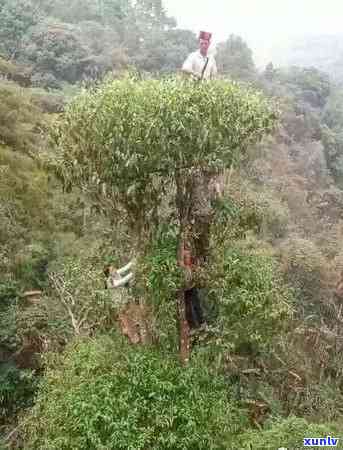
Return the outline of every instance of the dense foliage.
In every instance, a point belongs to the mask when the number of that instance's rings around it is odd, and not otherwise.
[[[246,423],[246,418],[240,413],[229,393],[223,377],[212,378],[204,367],[191,367],[183,369],[171,354],[168,359],[158,352],[138,350],[108,337],[73,345],[61,358],[53,362],[53,367],[49,369],[31,418],[27,426],[28,440],[25,448],[48,450],[105,448],[110,449],[138,449],[153,448],[157,450],[193,448],[199,449],[226,449],[223,443],[225,436],[237,433]]]
[[[68,109],[60,125],[54,133],[56,148],[55,171],[62,180],[66,189],[77,186],[90,194],[99,208],[106,204],[107,213],[114,214],[124,210],[128,224],[138,235],[156,223],[156,210],[160,205],[168,189],[175,189],[179,178],[192,178],[191,168],[216,171],[234,164],[244,156],[249,144],[261,139],[262,135],[272,129],[275,113],[259,93],[243,90],[239,86],[224,81],[200,85],[175,79],[159,81],[152,80],[140,81],[125,79],[108,82],[93,91],[83,93]],[[174,208],[178,208],[178,200],[174,199]]]
[[[251,49],[247,45],[243,39],[239,36],[231,35],[225,42],[221,43],[217,46],[217,53],[216,57],[218,60],[218,67],[219,73],[223,74],[237,80],[252,81],[256,76],[256,70]]]
[[[215,325],[222,328],[220,335],[223,344],[235,350],[245,347],[255,352],[269,345],[272,336],[281,332],[290,315],[290,295],[283,287],[281,282],[277,278],[277,270],[270,257],[265,256],[261,253],[256,255],[247,253],[233,248],[227,247],[217,253],[217,260],[212,267],[213,272],[210,296],[219,303],[220,313]]]
[[[277,447],[295,448],[303,446],[305,436],[312,437],[340,436],[340,431],[339,426],[334,424],[325,424],[321,425],[315,424],[310,424],[305,420],[294,417],[291,417],[285,420],[273,423],[265,430],[261,432],[249,432],[242,436],[239,448],[248,450],[252,448],[259,450],[273,450]]]
[[[238,35],[219,45],[216,57],[222,81],[198,85],[171,78],[161,80],[163,74],[178,71],[186,54],[197,48],[195,33],[178,29],[175,20],[169,17],[160,1],[89,0],[0,0],[0,242],[0,449],[2,436],[11,449],[110,448],[172,448],[265,449],[301,447],[304,435],[339,436],[342,431],[343,404],[342,377],[342,250],[342,88],[331,79],[340,79],[339,44],[326,49],[319,63],[310,44],[298,53],[323,69],[330,67],[329,75],[315,68],[291,67],[281,68],[271,63],[260,74],[254,65],[251,50]],[[182,279],[178,262],[179,217],[175,201],[177,169],[185,165],[225,169],[221,178],[223,196],[213,204],[209,260],[197,277],[207,326],[193,332],[191,365],[182,371],[176,360],[177,342],[175,300]],[[147,309],[152,340],[150,348],[129,345],[118,334],[118,314],[129,304]],[[138,243],[145,249],[138,261],[134,285],[117,293],[104,290],[104,264],[124,265],[136,252]],[[282,114],[276,131],[258,145],[253,145],[271,127],[275,102]],[[241,81],[252,83],[269,98],[240,86]],[[47,141],[46,131],[52,122],[56,147]],[[111,72],[108,82],[87,88]],[[183,169],[183,180],[191,180],[194,172]],[[55,120],[76,92],[78,98]],[[122,72],[131,65],[133,77],[122,77]],[[64,191],[49,166],[64,180]],[[43,291],[31,299],[29,290]]]
[[[53,2],[49,0],[3,0],[0,4],[1,19],[0,24],[0,35],[1,41],[0,54],[7,59],[16,59],[19,63],[31,66],[31,80],[33,84],[52,89],[61,87],[67,83],[75,83],[82,80],[97,79],[106,73],[121,70],[129,65],[133,65],[142,71],[157,72],[167,72],[174,71],[179,67],[186,56],[196,45],[196,37],[192,31],[176,29],[176,21],[167,15],[160,1],[105,0],[99,1],[74,0],[67,2],[60,0]]]
[[[263,431],[245,431],[248,424],[247,412],[235,398],[235,392],[229,382],[219,375],[213,378],[206,368],[195,364],[183,370],[173,358],[151,350],[138,350],[125,344],[117,338],[103,337],[90,341],[76,342],[61,356],[52,359],[38,398],[29,421],[25,423],[26,448],[39,450],[104,448],[109,449],[142,449],[148,446],[158,449],[194,448],[199,449],[230,449],[243,448],[274,449],[275,445],[302,446],[304,436],[339,436],[339,424],[316,425],[292,416],[286,420],[276,419],[269,422]]]

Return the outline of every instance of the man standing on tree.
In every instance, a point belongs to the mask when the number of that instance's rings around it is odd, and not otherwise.
[[[187,280],[183,295],[185,310],[185,316],[188,328],[184,326],[180,334],[187,343],[185,353],[189,352],[190,346],[189,337],[191,331],[200,327],[206,324],[200,297],[203,297],[204,290],[200,288],[195,280],[197,270],[206,264],[209,255],[210,233],[210,225],[213,220],[213,215],[212,200],[214,199],[212,185],[212,181],[215,177],[215,173],[208,173],[199,168],[192,168],[192,185],[187,187],[191,195],[191,207],[186,213],[188,216],[186,222],[192,225],[183,238],[183,244],[180,257],[180,266],[184,268],[185,278]],[[199,81],[206,80],[211,80],[215,78],[217,74],[217,68],[215,59],[212,55],[208,55],[211,39],[211,33],[201,31],[199,37],[199,50],[190,54],[184,63],[181,71]]]
[[[215,78],[217,74],[217,68],[215,59],[213,55],[208,55],[208,50],[210,46],[212,34],[207,32],[201,31],[199,37],[199,50],[194,52],[189,55],[184,63],[182,68],[182,72],[186,73],[198,80],[210,80]]]
[[[212,205],[214,199],[222,196],[222,188],[216,173],[210,172],[206,172],[199,168],[192,168],[192,184],[191,188],[192,194],[192,207],[189,213],[188,222],[193,224],[192,234],[193,236],[190,246],[192,250],[192,257],[197,267],[201,267],[207,260],[209,249],[210,227],[213,220],[214,211]],[[201,31],[199,37],[199,50],[190,54],[184,63],[181,71],[187,74],[198,80],[210,80],[215,78],[217,74],[217,68],[215,59],[213,55],[208,55],[208,50],[210,46],[212,34],[208,32]]]

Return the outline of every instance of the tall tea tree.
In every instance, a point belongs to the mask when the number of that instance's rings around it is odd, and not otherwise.
[[[76,186],[89,194],[95,202],[116,220],[124,220],[132,231],[132,235],[138,237],[138,251],[142,251],[153,235],[154,225],[158,224],[159,208],[164,196],[174,196],[171,205],[179,219],[180,238],[187,227],[193,228],[187,221],[191,216],[194,172],[213,173],[238,162],[245,155],[249,145],[258,141],[264,134],[272,129],[276,115],[267,102],[259,93],[241,88],[238,84],[221,81],[196,83],[174,79],[159,81],[126,79],[107,82],[98,88],[81,94],[68,109],[54,133],[56,144],[56,170],[67,189]],[[186,342],[182,358],[187,359]]]

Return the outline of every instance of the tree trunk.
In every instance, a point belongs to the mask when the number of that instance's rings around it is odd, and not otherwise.
[[[147,308],[144,299],[140,299],[139,306],[139,313],[140,311],[139,319],[140,317],[139,324],[141,339],[141,341],[143,345],[152,345],[151,327],[149,327],[149,323],[147,315]]]
[[[186,313],[186,307],[185,290],[183,285],[178,292],[177,305],[178,318],[179,326],[179,350],[180,360],[183,365],[185,365],[189,362],[191,349],[190,334],[190,328],[187,320]],[[185,244],[184,237],[180,238],[179,257],[179,265],[183,270],[185,269],[184,252],[184,248]]]
[[[136,322],[135,321],[133,317],[132,319],[132,311],[130,310],[130,306],[120,313],[118,317],[122,332],[123,335],[128,337],[130,342],[133,344],[139,344],[140,342],[140,336],[136,326]]]
[[[178,298],[178,308],[179,330],[179,352],[181,363],[186,366],[189,361],[191,348],[190,340],[190,328],[186,317],[186,313],[185,296],[183,289],[179,291]]]

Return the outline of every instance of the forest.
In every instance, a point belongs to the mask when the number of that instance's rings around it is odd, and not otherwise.
[[[158,0],[0,0],[0,450],[266,450],[303,448],[304,438],[329,436],[343,440],[343,88],[339,62],[334,63],[331,52],[320,67],[296,65],[279,67],[272,61],[262,70],[257,69],[251,49],[241,37],[230,33],[216,48],[217,80],[198,83],[184,78],[179,70],[188,54],[198,49],[198,35],[180,27]],[[187,298],[197,287],[203,316],[200,324],[190,323]],[[192,265],[185,260],[194,253],[201,263]],[[198,204],[205,210],[207,221],[199,220]],[[213,192],[209,206],[203,201]]]

